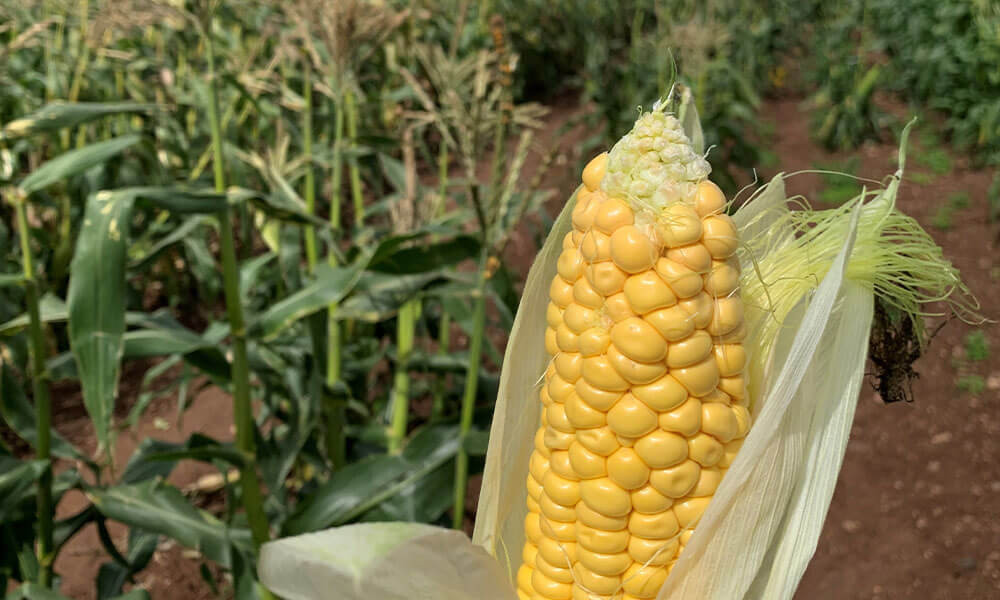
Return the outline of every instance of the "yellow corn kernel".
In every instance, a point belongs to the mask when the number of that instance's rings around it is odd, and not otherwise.
[[[546,313],[546,319],[547,323],[550,328],[556,328],[561,324],[563,319],[562,317],[563,309],[554,303],[550,301],[547,306]]]
[[[657,429],[638,439],[634,446],[635,451],[645,464],[652,468],[665,468],[681,463],[688,455],[688,444],[686,438],[678,434]]]
[[[656,309],[669,307],[677,303],[677,298],[666,283],[652,270],[646,270],[641,273],[628,277],[624,285],[623,292],[632,310],[638,314],[645,314]]]
[[[570,463],[576,475],[582,479],[592,479],[607,476],[606,458],[598,454],[591,451],[578,441],[574,441],[570,446],[568,452]]]
[[[702,468],[700,474],[698,482],[689,495],[693,497],[710,497],[714,495],[721,481],[724,474],[724,470],[717,467]]]
[[[745,367],[747,360],[747,355],[744,347],[740,344],[719,344],[714,347],[714,353],[721,377],[728,377],[741,373]]]
[[[574,282],[582,276],[584,265],[583,257],[577,249],[571,247],[563,250],[557,262],[557,272],[561,278],[567,282]]]
[[[707,217],[703,220],[704,233],[702,242],[713,258],[724,259],[733,255],[738,247],[739,240],[735,224],[728,215],[715,215]]]
[[[588,507],[601,514],[610,517],[626,517],[631,510],[631,499],[628,492],[606,477],[582,480],[580,484],[581,498],[584,504]]]
[[[611,257],[610,236],[601,232],[592,229],[584,235],[580,250],[583,259],[590,263],[595,263],[609,260]]]
[[[574,506],[580,501],[580,492],[579,481],[567,479],[552,471],[546,470],[541,479],[542,484],[545,494],[554,501],[565,506]]]
[[[666,255],[666,259],[677,263],[683,265],[695,273],[700,275],[710,271],[712,264],[712,257],[705,245],[698,243],[668,249]],[[703,281],[699,281],[699,288],[703,287]]]
[[[535,479],[530,473],[526,478],[526,484],[529,498],[530,497],[537,501],[541,496],[543,489],[541,483],[535,480]]]
[[[536,557],[535,569],[540,572],[552,580],[561,583],[572,584],[574,580],[571,570],[568,568],[554,566],[540,557]]]
[[[565,308],[562,316],[563,321],[570,330],[576,334],[580,334],[589,329],[601,325],[601,320],[598,312],[592,309],[576,303],[572,303]]]
[[[552,400],[560,403],[565,401],[575,390],[574,384],[563,379],[558,373],[555,373],[549,377],[545,388]]]
[[[570,329],[565,322],[556,329],[556,342],[561,352],[578,352],[579,348],[578,335]]]
[[[662,377],[666,372],[666,364],[661,361],[648,363],[636,361],[628,357],[612,345],[607,349],[606,356],[617,373],[632,385],[639,385],[651,383]]]
[[[607,458],[606,463],[607,474],[609,478],[621,487],[627,490],[635,490],[646,484],[649,478],[650,470],[633,448],[623,447]]]
[[[542,481],[549,468],[549,460],[539,453],[533,453],[529,461],[529,473],[537,481]]]
[[[621,588],[622,576],[602,576],[592,572],[581,564],[577,563],[574,567],[573,571],[577,578],[578,586],[584,589],[589,593],[608,595],[615,594]],[[589,600],[593,600],[588,596],[584,596]]]
[[[573,301],[573,286],[558,276],[553,278],[550,288],[550,298],[555,304],[561,308],[567,307]]]
[[[556,329],[552,327],[547,327],[545,335],[545,346],[546,352],[550,355],[555,355],[560,352],[557,340],[557,333]]]
[[[564,568],[569,568],[576,560],[576,542],[560,542],[556,540],[547,538],[543,538],[537,547],[537,555],[553,566]],[[579,537],[579,524],[576,531]]]
[[[570,433],[562,432],[551,426],[543,428],[544,432],[543,441],[546,450],[551,454],[551,450],[567,450],[575,439],[575,433]]]
[[[564,506],[555,502],[546,495],[543,494],[538,503],[542,515],[551,521],[575,523],[577,518],[575,508],[571,506]]]
[[[540,522],[540,513],[530,512],[526,515],[525,522],[525,528],[527,539],[537,545],[542,538],[544,537],[541,531]]]
[[[578,353],[569,353],[561,352],[553,360],[556,369],[556,373],[566,382],[573,383],[580,379],[581,375],[583,357]]]
[[[622,577],[624,590],[640,599],[654,598],[666,579],[668,572],[664,567],[644,566],[635,562]]]
[[[629,541],[628,552],[635,562],[643,565],[648,564],[654,566],[664,565],[673,560],[679,549],[679,542],[675,539],[646,539],[632,535]]]
[[[715,307],[715,303],[709,295],[703,292],[701,292],[688,298],[679,301],[677,306],[691,316],[695,328],[702,329],[708,326],[711,321]]]
[[[725,297],[731,295],[738,289],[740,273],[738,265],[731,259],[726,261],[722,261],[714,260],[711,270],[704,277],[704,288],[707,293],[714,297]]]
[[[651,514],[658,514],[670,508],[674,500],[662,494],[650,485],[647,484],[642,487],[631,492],[631,498],[634,511],[638,513]]]
[[[605,300],[604,309],[605,313],[610,317],[612,321],[616,323],[628,318],[637,316],[630,306],[626,296],[623,292],[611,295]]]
[[[724,195],[717,185],[710,181],[706,180],[699,183],[696,191],[695,208],[698,215],[703,218],[713,215],[722,213],[725,207],[726,201]]]
[[[630,225],[626,225],[615,230],[610,239],[610,254],[612,259],[619,268],[628,273],[638,273],[651,268],[657,259],[657,251],[650,239],[637,227]]]
[[[700,466],[692,460],[686,460],[678,465],[664,469],[656,469],[651,472],[650,483],[656,490],[668,497],[676,499],[684,497],[697,483],[700,473]]]
[[[737,297],[717,298],[716,300],[711,322],[707,325],[707,332],[714,336],[722,336],[731,332],[744,322],[744,317],[743,302]]]
[[[631,512],[628,529],[630,533],[635,536],[646,539],[668,539],[677,534],[680,529],[677,518],[672,510],[668,509],[654,514],[647,514],[636,512]]]
[[[534,569],[531,575],[531,584],[535,592],[545,598],[552,600],[571,600],[571,584],[565,583],[561,583],[550,578],[537,569]]]
[[[594,290],[606,297],[622,291],[626,277],[626,275],[613,261],[606,261],[588,265],[585,269],[585,276]]]
[[[673,377],[668,373],[652,382],[642,385],[634,385],[631,389],[631,393],[637,398],[652,409],[660,412],[669,411],[683,403],[688,398],[688,391]]]
[[[569,479],[580,479],[571,465],[569,458],[568,450],[553,450],[549,458],[549,469],[564,478]]]
[[[584,276],[579,279],[577,279],[573,285],[573,300],[577,303],[590,308],[601,308],[604,303],[604,297],[596,292]]]
[[[553,521],[547,518],[543,515],[540,519],[540,526],[542,533],[546,536],[561,542],[574,541],[576,536],[575,531],[575,523],[571,522],[563,522]]]
[[[677,202],[669,205],[663,210],[657,224],[657,231],[664,244],[668,247],[677,247],[697,242],[702,236],[702,226],[701,219],[695,209],[682,202]]]
[[[611,340],[615,347],[628,357],[634,360],[648,363],[662,360],[667,355],[667,342],[651,325],[641,318],[637,317],[631,317],[615,324],[611,329]]]
[[[610,198],[600,206],[596,214],[593,226],[602,232],[610,235],[620,228],[634,224],[634,213],[627,203],[615,198]]]
[[[673,509],[682,528],[688,528],[701,517],[712,498],[708,497],[702,498],[690,498],[674,504]]]
[[[611,408],[623,395],[623,391],[617,391],[599,387],[588,381],[585,373],[586,369],[587,361],[592,359],[588,358],[583,360],[584,362],[581,379],[576,382],[575,389],[580,398],[593,408],[605,412]]]
[[[733,409],[726,405],[717,403],[703,403],[702,408],[702,428],[704,432],[716,438],[723,443],[727,443],[736,437],[739,431],[739,424]]]
[[[628,517],[624,516],[613,517],[601,513],[587,505],[584,501],[577,505],[577,514],[579,519],[579,523],[592,528],[607,531],[619,531],[627,529]],[[589,480],[592,481],[600,481],[598,480]]]
[[[601,355],[605,353],[611,342],[609,331],[601,327],[593,327],[581,333],[578,341],[580,349],[580,354],[584,357],[589,357]]]
[[[656,329],[659,334],[670,343],[687,338],[695,329],[694,318],[688,313],[678,306],[656,310],[644,316],[644,320]]]
[[[658,423],[661,428],[666,431],[675,432],[679,433],[687,437],[695,435],[700,429],[701,425],[701,403],[699,399],[690,396],[683,404],[667,412],[659,414]]]
[[[603,192],[598,190],[592,192],[582,200],[578,200],[577,204],[572,213],[572,222],[575,229],[581,232],[585,232],[591,229],[598,207],[607,199]]]
[[[597,574],[609,577],[622,574],[630,567],[633,561],[626,551],[612,554],[596,553],[582,547],[578,551],[578,561],[584,567]]]
[[[610,428],[605,426],[597,428],[582,430],[577,431],[576,435],[579,442],[589,450],[602,456],[609,456],[621,446],[614,433]]]
[[[721,378],[719,384],[719,389],[726,393],[735,400],[741,400],[745,394],[745,379],[741,376],[734,376]]]
[[[626,391],[629,387],[629,382],[622,377],[614,368],[606,355],[584,358],[583,360],[582,373],[582,379],[592,386],[601,390],[613,391]],[[582,393],[580,396],[586,398]]]
[[[572,426],[577,430],[602,427],[607,424],[606,414],[590,406],[578,396],[575,392],[565,403],[566,415]]]
[[[703,396],[711,392],[719,383],[718,367],[713,357],[709,356],[700,362],[690,366],[671,370],[671,374],[694,396]]]
[[[702,330],[698,330],[686,339],[670,344],[666,359],[666,364],[671,369],[688,367],[707,359],[713,352],[713,341],[711,336]]]
[[[704,282],[700,274],[694,271],[683,264],[662,256],[656,263],[655,268],[656,272],[668,285],[678,298],[686,298],[694,295],[702,291]]]
[[[536,546],[529,542],[524,545],[522,553],[522,563],[529,565],[534,565],[536,559],[538,555],[538,550]]]
[[[627,530],[619,530],[613,531],[593,528],[582,524],[578,524],[577,533],[578,543],[581,548],[594,552],[608,554],[618,553],[626,550],[629,541],[630,535]]]
[[[606,171],[607,163],[608,153],[604,152],[591,159],[585,167],[582,174],[582,180],[587,189],[591,191],[597,190],[600,186],[601,181],[604,177]]]
[[[724,445],[712,436],[705,433],[699,433],[688,439],[688,454],[689,458],[704,467],[710,467],[716,465],[722,458],[724,454]]]
[[[607,420],[609,428],[617,434],[626,437],[638,438],[652,431],[656,428],[658,421],[658,414],[631,394],[625,394],[608,412]]]

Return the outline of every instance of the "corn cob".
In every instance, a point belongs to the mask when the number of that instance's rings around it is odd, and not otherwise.
[[[743,307],[738,289],[740,269],[734,254],[738,243],[736,226],[724,212],[726,198],[707,178],[710,166],[693,149],[676,118],[656,109],[642,117],[610,153],[597,156],[585,167],[572,216],[573,230],[565,236],[547,307],[546,351],[552,356],[539,393],[543,411],[529,466],[525,547],[517,576],[518,596],[523,600],[629,600],[655,598],[751,426],[746,394]]]

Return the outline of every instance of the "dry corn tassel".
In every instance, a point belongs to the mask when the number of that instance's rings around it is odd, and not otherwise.
[[[881,191],[864,194],[834,211],[789,211],[781,174],[755,194],[729,219],[721,192],[707,180],[696,114],[678,120],[655,106],[610,152],[587,164],[582,185],[561,214],[530,272],[505,355],[473,539],[430,526],[398,523],[352,525],[265,544],[259,570],[268,588],[293,599],[318,600],[335,588],[346,599],[432,597],[444,600],[635,600],[790,600],[815,548],[837,477],[861,383],[875,295],[917,320],[926,301],[947,299],[961,316],[974,316],[972,302],[955,271],[919,225],[893,208],[905,157],[905,130],[898,172]]]

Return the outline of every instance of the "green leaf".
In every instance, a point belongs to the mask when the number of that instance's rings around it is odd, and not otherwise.
[[[43,164],[22,180],[19,186],[26,194],[31,194],[61,180],[83,172],[108,160],[139,142],[141,137],[135,134],[131,134],[88,145],[84,147],[69,151],[50,160]]]
[[[453,489],[455,470],[453,461],[448,461],[424,478],[409,484],[393,497],[364,514],[360,521],[370,522],[405,521],[425,523],[435,522],[452,506],[453,500],[450,494],[441,491]]]
[[[198,551],[208,558],[227,568],[231,565],[229,543],[235,543],[245,548],[249,543],[249,530],[231,529],[212,515],[191,505],[175,487],[159,481],[149,481],[133,485],[120,485],[108,488],[86,487],[86,495],[102,514],[130,526],[165,535],[177,541],[184,546]]]
[[[342,267],[332,267],[328,265],[322,265],[317,268],[315,280],[298,291],[278,302],[252,320],[249,329],[251,335],[270,339],[299,320],[342,300],[354,288],[361,276],[366,261],[356,261],[350,265]]]
[[[163,443],[158,451],[149,452],[144,455],[144,460],[161,462],[165,461],[174,462],[187,459],[205,461],[221,460],[229,463],[237,467],[243,467],[245,463],[244,455],[231,444],[225,444],[199,433],[191,435],[185,443],[181,444]]]
[[[18,504],[30,495],[35,482],[48,467],[49,462],[45,460],[22,461],[8,457],[0,457],[0,498],[4,498],[0,505],[0,523],[5,522],[8,512],[16,509]]]
[[[41,320],[46,323],[56,321],[65,321],[68,317],[68,310],[63,300],[51,294],[46,294],[40,300],[39,308]],[[25,313],[0,325],[0,336],[7,336],[16,334],[29,325],[29,315]]]
[[[111,428],[122,354],[126,307],[125,252],[133,199],[127,193],[99,192],[89,198],[72,263],[67,302],[69,309],[69,336],[70,346],[75,356],[85,404],[94,426],[100,449],[111,445]]]
[[[489,430],[472,429],[466,435],[463,445],[466,452],[471,456],[485,456],[489,442]]]
[[[192,234],[200,226],[208,222],[208,218],[202,215],[189,217],[150,247],[142,251],[134,251],[135,246],[131,247],[135,253],[131,256],[130,268],[142,271],[164,251]]]
[[[38,432],[34,410],[26,396],[20,382],[16,380],[11,370],[0,357],[0,416],[15,433],[34,447],[37,447]],[[50,431],[51,452],[56,456],[72,460],[84,460],[83,455],[79,452],[56,431]]]
[[[358,282],[356,291],[338,307],[336,315],[338,319],[353,319],[370,322],[374,322],[386,319],[396,312],[406,301],[417,295],[431,283],[446,278],[444,270],[405,275],[370,272],[364,272]]]
[[[137,187],[121,190],[132,194],[136,198],[144,202],[177,214],[216,214],[228,208],[229,204],[228,195],[216,192],[212,189],[199,189],[180,187]]]
[[[26,583],[5,595],[5,600],[73,600],[49,588],[33,583]]]
[[[17,286],[22,284],[25,280],[24,276],[19,274],[0,274],[0,288],[6,287]]]
[[[98,600],[113,600],[116,594],[120,594],[123,586],[133,574],[144,569],[153,556],[160,538],[159,534],[149,532],[133,527],[129,532],[128,550],[125,556],[128,563],[127,567],[114,562],[109,562],[102,564],[98,572],[97,581],[97,592]]]
[[[374,271],[396,274],[411,274],[431,271],[469,259],[475,258],[479,255],[480,247],[479,240],[472,236],[461,235],[442,242],[427,244],[423,243],[398,250],[390,255],[373,259],[369,268]]]
[[[110,103],[77,103],[53,102],[26,116],[9,122],[0,131],[0,139],[15,139],[35,134],[52,132],[82,124],[102,117],[116,114],[150,112],[156,107],[152,104],[141,104],[128,102]]]
[[[438,426],[425,429],[416,435],[399,455],[379,455],[364,459],[335,472],[330,478],[299,505],[284,525],[284,535],[292,535],[321,529],[352,521],[428,475],[456,455],[459,445],[458,427],[453,426]]]

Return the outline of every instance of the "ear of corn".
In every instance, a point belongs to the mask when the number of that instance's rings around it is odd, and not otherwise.
[[[573,230],[565,235],[550,290],[545,346],[552,358],[539,391],[542,413],[528,467],[524,557],[517,578],[519,598],[578,599],[655,598],[747,433],[751,422],[746,393],[743,307],[739,292],[738,236],[720,189],[707,179],[708,163],[694,152],[677,119],[658,110],[644,115],[610,153],[599,155],[585,167],[572,216]]]

